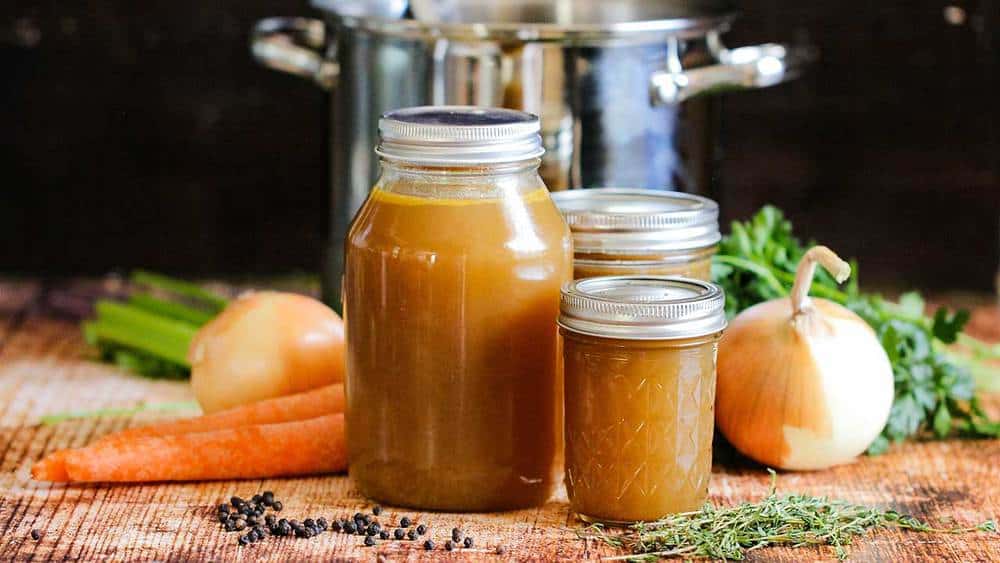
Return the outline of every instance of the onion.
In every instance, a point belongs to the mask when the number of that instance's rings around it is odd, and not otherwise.
[[[209,413],[270,398],[291,394],[342,381],[344,376],[344,328],[340,317],[323,303],[303,295],[266,291],[248,293],[233,302],[218,316],[198,331],[191,343],[188,355],[192,367],[191,382],[196,398],[205,413]]]
[[[875,333],[865,321],[841,305],[821,298],[809,299],[808,292],[818,261],[841,283],[850,275],[850,266],[825,246],[811,247],[799,264],[790,298],[781,298],[759,304],[742,312],[730,324],[718,350],[717,427],[741,453],[767,466],[795,470],[815,470],[846,463],[862,453],[879,434],[887,422],[894,395],[894,379],[890,362]]]

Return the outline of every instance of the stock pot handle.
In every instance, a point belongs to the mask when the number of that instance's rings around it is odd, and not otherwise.
[[[720,63],[712,65],[684,70],[663,70],[655,72],[650,78],[651,98],[655,105],[675,104],[699,95],[729,90],[757,89],[772,86],[796,78],[810,62],[816,59],[815,49],[810,47],[793,47],[772,43],[728,49],[716,40],[713,49]]]
[[[251,51],[256,60],[263,65],[270,68],[312,80],[325,90],[335,87],[339,71],[339,63],[326,59],[326,32],[324,22],[316,19],[299,17],[274,17],[259,20],[255,26],[251,38]]]

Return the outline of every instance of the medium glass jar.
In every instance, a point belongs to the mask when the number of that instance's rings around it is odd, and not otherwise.
[[[566,455],[566,484],[572,509],[585,521],[618,524],[656,520],[666,515],[699,509],[706,499],[711,469],[717,345],[726,324],[723,291],[709,282],[673,277],[596,277],[570,283],[563,291],[559,323],[564,340]]]
[[[423,107],[387,113],[380,121],[382,175],[348,231],[344,291],[347,344],[346,397],[350,475],[364,495],[391,504],[452,511],[488,511],[540,505],[549,498],[562,472],[562,382],[557,324],[561,285],[572,278],[571,235],[537,172],[542,151],[537,117],[517,111],[460,107]]]
[[[686,193],[655,190],[616,188],[597,188],[565,191],[552,194],[553,198],[573,232],[575,257],[574,264],[574,278],[625,275],[663,275],[680,276],[711,281],[711,259],[721,238],[718,222],[718,205],[710,199]]]

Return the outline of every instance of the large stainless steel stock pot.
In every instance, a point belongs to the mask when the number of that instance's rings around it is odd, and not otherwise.
[[[329,92],[330,130],[327,162],[332,193],[329,248],[324,275],[325,298],[337,304],[344,240],[349,221],[364,200],[377,175],[378,161],[373,151],[379,115],[395,108],[433,104],[503,106],[539,115],[546,149],[540,173],[551,190],[616,186],[671,189],[712,193],[717,109],[710,94],[722,90],[768,87],[794,77],[809,56],[804,50],[773,44],[728,49],[720,40],[736,16],[730,1],[712,0],[413,0],[409,7],[405,0],[313,0],[313,6],[322,12],[323,20],[297,17],[264,19],[257,24],[252,40],[253,55],[264,65],[310,79]]]

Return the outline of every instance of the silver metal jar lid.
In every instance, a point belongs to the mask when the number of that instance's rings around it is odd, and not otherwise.
[[[532,114],[508,109],[467,106],[423,106],[396,110],[383,114],[379,121],[380,141],[375,151],[383,158],[432,165],[460,165],[495,164],[539,158],[544,152],[541,141],[539,119]]]
[[[719,332],[726,327],[724,290],[712,283],[680,277],[658,276],[616,276],[581,279],[569,283],[562,288],[559,325],[570,331],[600,337],[642,340],[658,340],[692,338]]]
[[[703,248],[717,244],[721,239],[718,221],[719,211],[718,205],[710,199],[682,192],[624,188],[595,188],[571,190],[553,193],[552,198],[562,213],[573,234],[575,252],[579,253],[642,254],[652,251],[679,251]]]

